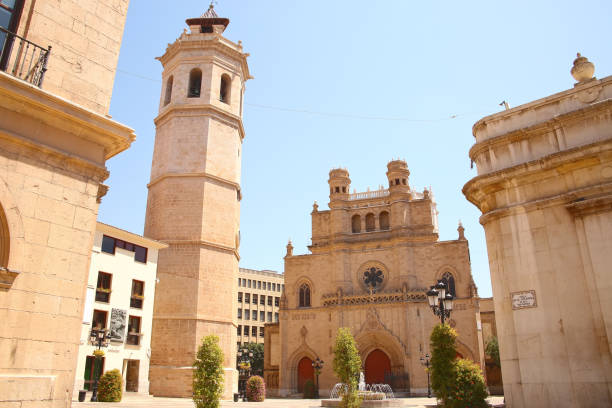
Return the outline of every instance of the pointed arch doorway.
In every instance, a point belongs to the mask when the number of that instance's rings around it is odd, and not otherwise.
[[[299,362],[297,367],[298,375],[298,393],[302,393],[304,390],[304,385],[309,379],[314,382],[314,369],[312,365],[313,361],[307,357],[303,357]]]
[[[379,349],[374,349],[367,357],[365,363],[365,382],[368,384],[384,384],[390,382],[384,378],[391,375],[391,363],[389,358],[386,353]]]

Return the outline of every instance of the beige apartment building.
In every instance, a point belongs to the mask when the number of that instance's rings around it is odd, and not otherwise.
[[[237,337],[238,348],[246,343],[264,343],[265,324],[278,322],[280,299],[284,290],[284,276],[277,272],[265,270],[256,270],[240,268],[238,278],[238,292],[237,299],[238,303],[237,316],[238,320]]]
[[[69,406],[74,384],[92,247],[99,203],[107,188],[103,183],[109,175],[105,161],[128,148],[135,137],[132,129],[112,120],[108,114],[116,67],[129,0],[66,1],[38,0],[1,0],[0,5],[0,323],[0,406],[12,405],[34,407]]]
[[[92,390],[95,375],[117,368],[122,374],[124,391],[148,394],[149,388],[149,364],[153,303],[157,281],[157,262],[159,250],[167,248],[167,244],[160,243],[106,224],[98,222],[95,235],[87,289],[77,366],[77,376],[74,387],[75,396],[79,390]],[[103,348],[105,356],[96,361],[92,352],[97,348],[89,342],[92,328],[109,330],[111,337],[109,347]]]
[[[612,77],[594,78],[594,65],[579,54],[570,70],[577,82],[569,89],[483,118],[473,125],[475,143],[469,153],[477,168],[478,175],[463,186],[464,195],[483,212],[480,221],[485,231],[490,266],[494,306],[500,349],[504,393],[508,408],[531,407],[612,407],[612,231]]]

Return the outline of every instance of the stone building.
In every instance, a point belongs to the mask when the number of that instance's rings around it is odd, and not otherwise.
[[[167,244],[163,244],[103,223],[98,222],[94,239],[83,319],[74,391],[75,397],[81,389],[92,390],[94,375],[117,368],[122,374],[124,391],[148,394],[149,384],[149,364],[153,302],[156,286],[158,250],[167,248]],[[96,363],[93,352],[96,347],[89,342],[91,328],[109,329],[111,334],[110,346],[105,349],[105,356]]]
[[[332,347],[338,328],[349,327],[357,342],[363,365],[366,383],[388,383],[397,392],[423,395],[427,393],[427,376],[419,358],[429,352],[429,334],[439,320],[432,312],[426,299],[426,291],[439,280],[446,280],[456,298],[451,324],[459,331],[458,350],[460,355],[481,364],[482,358],[481,336],[479,330],[477,290],[471,275],[468,242],[460,225],[457,240],[439,241],[436,205],[431,191],[416,192],[409,184],[409,171],[404,161],[396,160],[387,164],[388,189],[350,194],[350,178],[347,170],[335,169],[330,172],[329,182],[330,194],[329,210],[320,211],[316,202],[312,212],[312,242],[307,255],[293,255],[293,246],[289,242],[285,259],[285,291],[281,300],[280,322],[278,327],[266,327],[265,375],[268,384],[280,384],[271,394],[290,395],[302,392],[306,381],[313,378],[312,361],[318,357],[326,362],[320,377],[320,395],[327,395],[337,380],[332,368]]]
[[[225,358],[225,399],[229,399],[237,389],[237,372],[235,368],[237,319],[237,284],[238,280],[241,154],[242,144],[245,134],[242,122],[243,95],[246,82],[250,77],[247,61],[248,54],[243,52],[241,43],[233,43],[222,35],[230,20],[218,17],[212,6],[202,17],[186,20],[189,27],[166,51],[159,59],[163,66],[161,99],[156,123],[156,134],[146,215],[145,236],[167,243],[170,247],[160,252],[158,267],[159,284],[156,292],[151,349],[150,392],[157,396],[191,397],[192,393],[192,363],[203,336],[217,333]]]
[[[464,196],[482,211],[480,221],[485,229],[501,358],[504,391],[508,407],[595,407],[612,406],[612,275],[609,270],[612,263],[612,77],[593,78],[594,66],[579,54],[571,71],[577,82],[571,89],[480,119],[472,128],[476,142],[470,151],[470,158],[476,163],[478,174],[463,187]]]
[[[128,4],[127,0],[70,1],[32,0],[0,1],[0,322],[0,405],[37,406],[68,406],[72,395],[91,251],[99,202],[107,188],[102,183],[109,175],[105,166],[106,160],[128,148],[135,137],[132,130],[107,117]]]
[[[238,293],[237,300],[238,304],[237,315],[238,322],[237,335],[237,348],[247,343],[264,343],[265,323],[278,322],[280,300],[284,287],[284,276],[274,271],[240,268],[238,276]]]

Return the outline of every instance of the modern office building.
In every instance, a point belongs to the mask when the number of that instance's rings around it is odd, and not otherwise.
[[[247,343],[263,343],[265,330],[264,325],[268,323],[278,322],[279,318],[279,311],[280,299],[284,290],[284,276],[277,272],[265,270],[256,270],[240,268],[238,280],[238,293],[237,297],[238,305],[237,314],[238,320],[237,337],[238,347]]]

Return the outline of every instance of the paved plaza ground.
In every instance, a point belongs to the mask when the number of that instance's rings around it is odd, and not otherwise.
[[[164,408],[168,407],[185,408],[193,408],[194,404],[190,399],[168,398],[155,398],[143,395],[126,393],[121,403],[96,403],[88,402],[92,394],[88,393],[86,402],[80,403],[73,399],[73,408],[91,408],[95,407],[100,408]],[[320,400],[308,399],[266,399],[264,403],[235,402],[223,401],[220,406],[224,408],[233,407],[266,408],[312,408],[321,406]],[[436,401],[435,398],[420,398],[400,398],[404,403],[404,408],[424,408],[428,406],[435,406]],[[495,406],[500,406],[503,402],[503,397],[491,397],[487,400]]]

